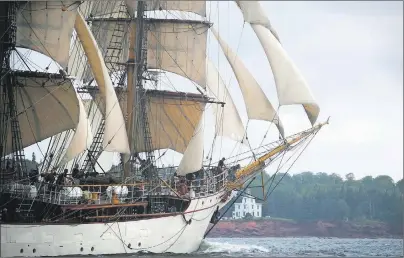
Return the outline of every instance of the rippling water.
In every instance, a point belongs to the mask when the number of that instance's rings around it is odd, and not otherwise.
[[[203,242],[198,253],[199,255],[207,254],[211,257],[220,256],[247,257],[264,257],[276,256],[280,257],[291,256],[297,257],[316,256],[369,257],[372,256],[380,257],[395,256],[403,256],[403,240],[397,239],[350,239],[328,238],[308,238],[243,238],[245,239],[235,238],[231,239],[227,238],[210,239]]]
[[[114,256],[114,258],[119,257],[136,257],[149,258],[176,257],[181,258],[224,257],[324,257],[328,256],[353,257],[398,257],[403,255],[403,240],[397,239],[350,239],[328,238],[318,238],[308,237],[306,238],[218,238],[208,239],[203,242],[198,252],[193,254],[181,255],[167,254],[163,255],[159,254],[155,255],[145,254],[140,255]]]

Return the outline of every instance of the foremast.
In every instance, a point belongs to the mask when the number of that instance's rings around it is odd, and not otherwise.
[[[16,18],[17,2],[2,2],[1,7],[3,20],[1,25],[2,33],[0,54],[1,56],[1,101],[2,105],[0,113],[1,118],[0,133],[0,171],[9,166],[16,168],[17,178],[23,178],[26,172],[24,151],[22,145],[21,133],[17,114],[16,101],[14,94],[15,88],[15,79],[14,74],[10,65],[10,60],[12,52],[15,48],[16,44]],[[4,162],[5,150],[8,140],[12,140],[12,153],[11,164],[7,164],[9,161]],[[1,176],[1,181],[10,176],[9,171],[5,171],[5,174]],[[8,139],[8,133],[11,129],[11,139]],[[10,122],[11,128],[8,128]]]

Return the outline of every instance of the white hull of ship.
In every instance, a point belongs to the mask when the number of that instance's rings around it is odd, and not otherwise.
[[[188,222],[191,218],[191,223],[187,224],[182,215],[177,215],[132,221],[109,223],[63,224],[49,224],[45,225],[31,224],[22,225],[6,224],[1,224],[1,257],[40,256],[93,255],[119,254],[143,252],[162,253],[190,253],[198,250],[211,219],[217,207],[222,208],[227,202],[221,202],[222,191],[213,195],[192,200],[184,215]]]

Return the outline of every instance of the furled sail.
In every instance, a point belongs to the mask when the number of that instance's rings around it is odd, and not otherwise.
[[[195,172],[201,169],[203,165],[204,141],[204,120],[203,115],[195,131],[193,136],[188,145],[186,149],[179,165],[177,169],[177,175],[184,175]]]
[[[69,58],[70,40],[73,30],[77,12],[77,8],[80,2],[76,1],[32,1],[24,3],[20,3],[20,7],[16,16],[16,24],[17,28],[16,35],[16,46],[30,49],[41,53],[53,59],[64,68],[67,66]]]
[[[99,50],[96,42],[89,28],[82,15],[78,14],[76,19],[75,26],[76,31],[88,59],[93,74],[104,101],[105,101],[105,126],[103,146],[105,151],[124,153],[130,153],[124,118],[110,77],[102,56]]]
[[[256,34],[260,42],[263,47],[273,72],[279,101],[279,105],[283,105],[302,104],[312,125],[315,123],[318,117],[320,109],[313,97],[311,92],[306,82],[301,73],[289,57],[288,55],[274,35],[263,25],[259,23],[251,23],[251,26]],[[258,3],[254,5],[248,4],[244,5],[239,3],[239,6],[243,14],[248,14],[259,12],[256,8],[260,7]],[[261,10],[261,15],[265,15],[264,14]],[[248,16],[243,18],[247,20]],[[255,1],[246,1],[249,2],[257,2]],[[247,9],[252,7],[255,9]]]
[[[263,120],[275,123],[281,135],[284,136],[284,130],[281,122],[278,116],[276,111],[255,79],[245,66],[241,60],[232,50],[228,45],[218,34],[216,30],[212,26],[211,30],[214,35],[218,41],[225,55],[235,74],[244,99],[249,119]]]
[[[227,137],[231,139],[242,143],[244,139],[245,129],[239,114],[233,101],[231,96],[226,87],[218,71],[214,65],[211,61],[207,59],[207,85],[208,91],[211,96],[215,98],[219,101],[227,103],[222,107],[217,106],[219,105],[213,105],[214,114],[216,118],[215,131],[216,135],[223,136]]]
[[[150,0],[146,2],[146,11],[162,10],[175,11],[192,12],[204,17],[206,16],[206,1],[185,1],[187,0],[179,1],[154,0]],[[129,13],[133,14],[137,8],[137,1],[133,0],[125,0]]]
[[[175,21],[154,19],[150,21],[147,39],[147,67],[150,69],[159,69],[177,74],[195,82],[200,86],[204,88],[206,83],[206,74],[205,70],[206,66],[205,60],[206,56],[206,47],[208,24],[202,22],[184,21]],[[94,20],[92,23],[92,30],[101,52],[111,58],[105,59],[108,68],[113,71],[117,71],[123,68],[122,63],[126,63],[128,59],[128,36],[122,37],[122,52],[116,53],[116,47],[112,46],[112,37],[117,33],[115,29],[119,27],[122,33],[127,33],[129,24],[121,20]],[[92,78],[85,78],[86,82]]]
[[[57,74],[27,72],[15,72],[17,87],[14,87],[15,93],[14,98],[15,98],[18,120],[21,133],[22,149],[64,131],[74,128],[78,125],[80,112],[79,103],[73,86],[70,80],[64,79],[61,75]],[[8,119],[8,136],[5,151],[5,155],[12,153],[12,142],[11,121]],[[5,108],[1,104],[0,109]],[[1,109],[0,113],[5,113]]]
[[[93,138],[93,134],[92,134],[90,121],[88,119],[86,110],[82,101],[81,100],[80,96],[77,96],[79,103],[80,112],[78,125],[71,140],[67,149],[60,163],[62,165],[68,162],[87,149],[91,145]]]

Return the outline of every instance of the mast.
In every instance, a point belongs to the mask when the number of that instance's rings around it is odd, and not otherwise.
[[[26,172],[24,151],[22,147],[21,133],[17,113],[16,101],[14,96],[15,78],[14,74],[10,66],[10,59],[12,51],[15,50],[16,42],[16,16],[17,2],[3,2],[1,6],[3,21],[1,25],[2,29],[1,48],[1,101],[3,104],[1,108],[2,112],[1,117],[0,135],[1,133],[0,146],[0,168],[3,168],[3,157],[7,139],[8,131],[11,130],[12,138],[12,164],[10,164],[19,178],[23,178]],[[7,128],[10,122],[11,128]]]
[[[137,11],[136,24],[131,21],[131,32],[129,48],[128,73],[127,79],[128,95],[127,105],[128,119],[127,128],[132,152],[130,157],[129,164],[126,163],[124,167],[124,179],[134,172],[134,163],[137,159],[133,152],[136,148],[137,141],[143,141],[144,145],[146,148],[147,174],[151,174],[155,172],[154,161],[154,154],[152,150],[152,142],[147,114],[147,100],[144,94],[143,79],[143,74],[146,69],[147,45],[147,26],[145,16],[145,1],[137,1]],[[143,138],[139,138],[138,132],[142,132]]]

